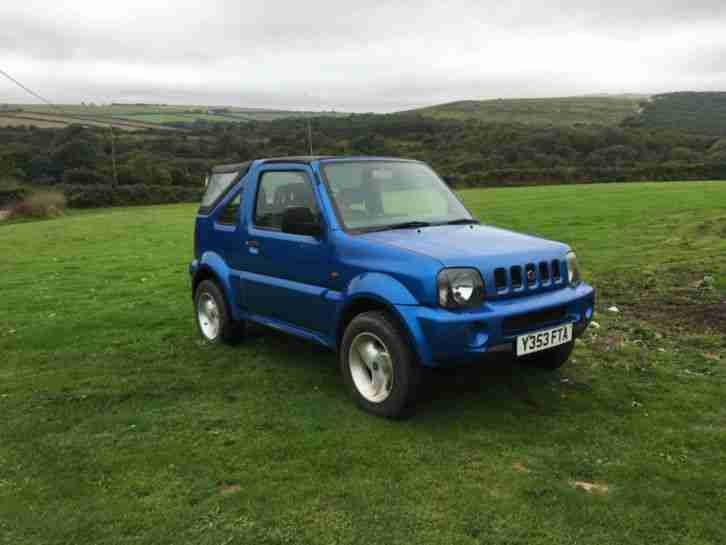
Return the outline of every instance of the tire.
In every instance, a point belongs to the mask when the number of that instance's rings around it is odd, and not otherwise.
[[[379,416],[394,418],[408,416],[413,406],[421,379],[421,368],[408,342],[406,334],[396,320],[385,312],[374,311],[360,314],[351,321],[344,333],[339,354],[339,364],[344,383],[358,406],[364,410]]]
[[[524,365],[549,370],[556,370],[563,366],[569,359],[574,348],[574,340],[566,344],[540,352],[518,358],[519,362]]]
[[[217,284],[211,280],[204,280],[197,286],[194,296],[194,305],[197,328],[203,339],[210,343],[215,344],[222,342],[229,344],[234,344],[238,342],[244,337],[246,323],[234,321],[231,316],[224,294]]]

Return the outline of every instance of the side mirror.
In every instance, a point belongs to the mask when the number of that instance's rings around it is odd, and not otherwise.
[[[309,208],[305,207],[291,207],[284,210],[281,228],[284,233],[313,236],[314,237],[320,237],[322,234],[322,227]]]

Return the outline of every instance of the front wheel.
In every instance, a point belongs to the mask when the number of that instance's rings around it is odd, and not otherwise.
[[[340,367],[344,382],[355,401],[363,409],[374,414],[391,418],[403,416],[412,407],[420,381],[421,369],[407,341],[405,333],[394,318],[383,312],[366,312],[355,317],[345,331],[340,349]]]
[[[210,280],[204,280],[197,287],[194,296],[194,304],[198,329],[203,338],[210,343],[217,343],[221,341],[228,343],[234,343],[244,336],[245,329],[244,324],[233,320],[227,306],[225,298],[221,290],[216,283]]]
[[[574,340],[569,343],[553,348],[525,356],[518,358],[519,362],[525,365],[550,370],[556,370],[563,366],[569,359],[574,348]]]

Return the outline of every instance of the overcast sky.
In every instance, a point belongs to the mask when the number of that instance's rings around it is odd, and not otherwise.
[[[726,90],[726,0],[515,0],[491,2],[462,0],[448,1],[366,1],[196,0],[125,0],[118,2],[67,0],[1,0],[0,67],[53,102],[148,102],[350,111],[393,111],[461,99],[562,96],[596,93],[648,93],[677,90]],[[0,103],[34,100],[5,79],[0,79]]]

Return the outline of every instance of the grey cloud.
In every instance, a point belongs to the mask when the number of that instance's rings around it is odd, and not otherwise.
[[[359,3],[323,0],[294,3],[277,0],[252,3],[229,0],[164,2],[129,0],[122,5],[76,0],[53,5],[37,0],[0,4],[0,17],[6,30],[0,37],[1,66],[58,101],[115,100],[222,103],[246,106],[326,108],[387,111],[456,99],[564,95],[603,92],[647,92],[684,88],[679,82],[726,88],[722,51],[726,51],[726,4],[721,0],[573,1],[540,2],[524,0],[489,5],[471,0],[450,0],[428,5],[412,1]],[[27,100],[5,80],[0,85],[0,100]]]

